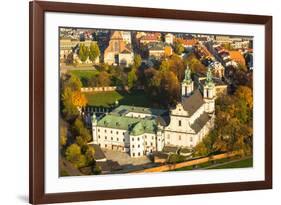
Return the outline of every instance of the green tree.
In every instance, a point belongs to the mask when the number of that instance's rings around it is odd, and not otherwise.
[[[142,60],[141,56],[138,54],[137,53],[134,57],[134,65],[137,69],[138,68],[141,66]]]
[[[79,77],[75,75],[71,75],[69,76],[68,77],[68,78],[62,82],[62,89],[68,88],[72,90],[70,91],[80,91],[82,86],[82,84]]]
[[[79,47],[79,50],[78,55],[81,61],[84,62],[86,61],[89,56],[89,49],[90,48],[86,47],[82,42]]]
[[[97,43],[91,43],[89,51],[89,58],[92,62],[96,62],[95,61],[100,54],[99,45],[98,47]]]
[[[85,153],[86,161],[88,165],[92,165],[95,161],[94,158],[95,150],[93,146],[89,145],[88,145]]]
[[[181,43],[175,42],[174,49],[175,53],[179,55],[181,55],[184,51],[184,47]]]
[[[60,146],[62,147],[66,144],[67,140],[67,127],[63,124],[65,123],[60,122]]]
[[[135,85],[137,81],[136,69],[134,67],[128,74],[128,85],[129,89],[133,88]]]
[[[67,160],[72,163],[75,167],[79,168],[80,167],[85,166],[86,162],[86,160],[85,156],[81,154],[81,149],[77,144],[74,144],[70,145],[66,150],[66,154],[65,152],[66,158]]]
[[[88,129],[85,126],[83,122],[80,118],[76,118],[75,122],[74,123],[73,128],[72,128],[74,136],[79,136],[79,145],[81,145],[85,144],[91,140],[91,134],[90,134]],[[82,143],[80,139],[81,139],[85,142],[83,144],[83,141]]]

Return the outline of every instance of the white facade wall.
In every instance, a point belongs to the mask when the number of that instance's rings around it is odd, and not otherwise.
[[[125,146],[126,148],[129,144],[130,143],[129,138],[127,133],[128,131],[126,130],[110,128],[100,127],[96,127],[96,132],[97,144],[99,144],[101,148],[113,149],[117,149],[120,151],[125,151]]]
[[[120,53],[119,56],[119,65],[123,65],[128,66],[132,64],[133,64],[134,58],[134,54],[132,53]]]
[[[144,140],[143,135],[138,135],[140,136],[130,136],[130,153],[131,157],[137,157],[144,156]]]

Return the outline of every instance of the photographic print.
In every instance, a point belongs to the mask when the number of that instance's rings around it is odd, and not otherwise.
[[[60,161],[59,170],[60,176],[69,176],[177,171],[188,171],[235,168],[249,168],[253,166],[253,84],[252,80],[253,72],[253,36],[230,36],[215,34],[175,33],[144,31],[117,30],[90,28],[79,28],[59,27],[60,114],[60,123],[59,146]]]
[[[147,197],[166,196],[189,194],[272,189],[272,16],[163,9],[38,1],[31,1],[29,5],[29,49],[30,70],[29,75],[29,201],[34,204]]]

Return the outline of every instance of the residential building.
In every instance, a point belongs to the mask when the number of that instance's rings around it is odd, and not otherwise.
[[[231,59],[239,64],[244,65],[246,65],[245,59],[243,55],[242,55],[240,51],[229,51],[229,55],[230,59]]]

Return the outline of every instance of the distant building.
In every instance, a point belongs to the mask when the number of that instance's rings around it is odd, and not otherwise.
[[[129,153],[131,157],[138,157],[162,151],[166,147],[176,147],[174,148],[185,147],[191,148],[197,145],[203,139],[213,126],[214,120],[216,91],[210,68],[208,69],[207,76],[203,84],[196,88],[191,77],[191,72],[188,67],[185,73],[185,77],[181,86],[181,90],[182,100],[173,108],[169,110],[154,109],[150,108],[120,105],[111,112],[97,119],[93,114],[92,123],[93,143],[98,145],[102,148],[115,150]]]
[[[130,46],[126,44],[124,40],[120,31],[114,31],[110,38],[109,44],[107,48],[105,49],[104,54],[104,63],[106,63],[110,65],[115,65],[115,64],[123,66],[128,66],[132,64],[133,64],[134,56],[133,52]]]
[[[69,56],[70,54],[73,60],[74,61],[79,64],[82,64],[82,62],[79,57],[78,55],[79,51],[79,48],[80,44],[84,44],[85,46],[89,48],[92,43],[95,44],[98,42],[90,40],[81,41],[73,39],[67,38],[61,38],[60,41],[60,60],[61,62],[65,62]],[[97,57],[95,61],[96,62],[92,62],[88,57],[84,63],[96,63],[96,64],[100,62],[99,59],[99,57]]]
[[[229,51],[229,53],[230,59],[231,59],[239,64],[244,65],[246,65],[245,59],[243,55],[242,55],[240,51]]]
[[[186,48],[193,48],[196,44],[197,43],[199,42],[195,39],[184,39],[183,42],[183,46]]]
[[[158,60],[165,56],[171,56],[173,54],[173,50],[170,45],[168,45],[162,42],[157,42],[159,43],[150,43],[147,45],[149,57],[150,59],[154,59]]]
[[[144,33],[146,34],[141,37],[140,38],[139,40],[140,44],[146,45],[147,44],[152,43],[156,43],[161,41],[161,33]]]
[[[172,45],[174,41],[174,35],[170,33],[169,33],[165,35],[165,43],[170,44]]]
[[[61,61],[65,61],[67,59],[68,55],[72,53],[74,49],[77,45],[79,42],[79,41],[74,39],[68,38],[60,38],[60,59]]]
[[[132,44],[131,36],[131,32],[129,31],[121,31],[121,33],[123,40],[125,43],[126,44]]]

